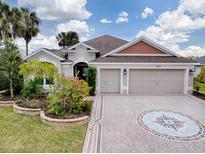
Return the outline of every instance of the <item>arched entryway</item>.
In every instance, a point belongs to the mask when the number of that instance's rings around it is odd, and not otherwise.
[[[87,74],[88,64],[83,62],[78,62],[80,63],[76,63],[74,66],[74,76],[79,78],[80,79],[86,80]]]

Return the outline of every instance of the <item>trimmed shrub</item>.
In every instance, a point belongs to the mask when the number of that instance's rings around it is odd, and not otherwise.
[[[48,112],[55,115],[59,116],[63,116],[65,112],[63,109],[63,107],[61,105],[61,100],[60,96],[56,93],[51,93],[50,95],[49,93],[48,100],[49,103],[48,108]]]
[[[88,96],[90,88],[88,86],[87,82],[83,81],[85,80],[80,80],[76,78],[66,78],[62,76],[56,80],[55,86],[54,84],[53,86],[53,93],[50,93],[48,97],[48,113],[50,113],[59,116],[63,116],[65,112],[77,114],[84,111],[84,105],[85,103],[84,99],[87,95]]]
[[[89,87],[91,87],[89,94],[92,96],[96,95],[95,94],[96,86],[96,72],[97,72],[95,67],[89,67],[88,70],[87,80]]]

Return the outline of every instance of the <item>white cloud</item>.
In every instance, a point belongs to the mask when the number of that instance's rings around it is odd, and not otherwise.
[[[182,50],[182,48],[179,52],[179,54],[187,56],[199,56],[197,57],[204,56],[205,54],[205,47],[195,46],[188,46],[188,47]]]
[[[145,7],[144,11],[141,13],[141,16],[143,19],[146,18],[154,13],[153,9],[149,8],[150,7]]]
[[[28,0],[17,0],[18,7],[19,6],[31,6],[35,8],[35,10],[40,18],[42,19],[51,20],[74,20],[72,19],[79,20],[84,20],[89,18],[92,14],[88,11],[86,9],[87,0]]]
[[[39,33],[36,37],[33,37],[29,44],[29,53],[30,53],[40,48],[46,48],[57,49],[59,48],[58,45],[56,38],[53,34],[53,36],[48,36],[48,37],[43,35]],[[16,43],[23,57],[24,55],[25,57],[25,40],[22,38],[17,38],[16,40],[15,38],[15,43]]]
[[[205,4],[205,0],[197,0],[197,3],[196,0],[182,0],[180,1],[180,5],[178,9],[178,10],[182,12],[187,12],[195,16],[198,15],[205,15],[205,8],[204,10]]]
[[[161,14],[155,22],[155,24],[149,27],[145,30],[138,33],[138,35],[144,35],[162,44],[176,52],[181,53],[186,56],[192,54],[197,56],[196,52],[199,54],[205,54],[205,47],[190,46],[185,49],[181,49],[178,44],[178,43],[182,43],[188,41],[193,31],[205,28],[205,4],[205,0],[201,0],[197,1],[193,0],[180,0],[180,4],[176,10],[172,11],[167,11]],[[197,51],[196,49],[201,49]]]
[[[112,23],[112,21],[107,19],[108,18],[104,18],[99,21],[102,23]]]
[[[57,25],[57,33],[61,32],[74,31],[78,33],[89,33],[93,31],[94,30],[90,27],[89,26],[85,21],[73,20],[68,21],[70,22],[62,23]]]
[[[119,12],[119,17],[117,18],[116,23],[119,23],[128,22],[128,13],[124,11],[123,10],[120,14]]]
[[[79,34],[80,38],[80,40],[86,40],[86,38],[87,38],[93,33],[95,29],[91,27],[84,21],[74,20],[70,20],[69,22],[63,23],[57,25],[56,33],[64,32],[73,31],[77,32]]]
[[[74,31],[78,33],[81,41],[84,41],[88,39],[91,33],[92,34],[94,30],[94,29],[89,26],[85,21],[71,20],[70,22],[58,24],[57,26],[55,35],[49,36],[46,36],[39,33],[36,37],[33,37],[29,44],[29,53],[30,53],[40,48],[44,48],[57,49],[59,48],[56,38],[56,35],[61,32]],[[15,39],[15,43],[16,43],[20,50],[22,55],[25,56],[25,43],[24,39],[20,38],[16,38],[18,39]]]

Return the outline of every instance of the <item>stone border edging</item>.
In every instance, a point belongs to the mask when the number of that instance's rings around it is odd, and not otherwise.
[[[87,128],[86,135],[84,141],[82,152],[83,153],[99,153],[101,152],[101,148],[102,132],[103,126],[102,128],[102,123],[103,109],[103,95],[96,95],[95,97],[95,101],[94,101],[91,115],[89,123]]]
[[[39,116],[40,114],[41,109],[40,108],[34,109],[29,108],[25,108],[18,106],[14,101],[13,106],[13,111],[16,113],[27,115],[34,116]]]
[[[15,101],[0,101],[0,107],[7,106],[12,106],[14,102]]]
[[[84,116],[79,118],[69,119],[54,119],[46,116],[43,110],[41,110],[40,114],[40,118],[44,124],[46,124],[52,126],[60,126],[64,127],[69,126],[74,126],[78,125],[87,124],[89,120],[89,116]]]

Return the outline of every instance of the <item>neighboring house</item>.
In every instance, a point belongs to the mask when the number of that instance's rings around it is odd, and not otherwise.
[[[104,35],[84,42],[82,42],[67,48],[59,50],[53,50],[45,49],[39,50],[26,57],[26,60],[35,59],[52,63],[58,67],[60,73],[66,76],[77,76],[82,79],[85,79],[87,74],[87,68],[90,64],[97,68],[97,82],[96,93],[113,93],[136,94],[185,94],[192,91],[193,83],[193,70],[196,63],[190,59],[184,58],[154,42],[142,36],[130,42],[117,38],[108,35]]]
[[[193,76],[197,77],[200,73],[201,71],[201,67],[204,66],[205,66],[205,56],[200,56],[202,57],[198,57],[196,60],[197,63],[199,63],[199,65],[197,65],[195,71],[195,75]]]
[[[199,57],[195,60],[199,63],[200,63],[200,65],[204,66],[205,64],[205,56],[201,56],[203,57]]]

